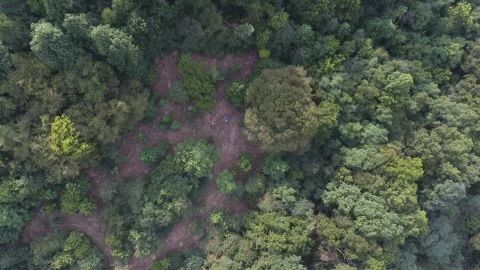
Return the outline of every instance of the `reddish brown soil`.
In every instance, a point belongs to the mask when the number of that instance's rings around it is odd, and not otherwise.
[[[205,220],[213,210],[222,209],[229,213],[241,213],[248,210],[248,204],[243,199],[234,199],[220,192],[216,187],[215,178],[222,170],[233,168],[240,155],[246,153],[250,154],[256,160],[261,156],[260,150],[246,140],[242,130],[243,117],[242,113],[234,108],[226,99],[224,92],[230,80],[246,81],[252,73],[257,57],[256,53],[249,54],[228,55],[222,59],[194,55],[194,58],[211,68],[225,69],[237,65],[242,65],[241,69],[226,80],[219,83],[215,96],[215,106],[213,111],[199,116],[196,120],[190,121],[186,119],[187,106],[179,104],[170,104],[162,108],[155,119],[150,123],[140,125],[119,141],[119,152],[124,155],[125,161],[119,167],[120,175],[125,178],[136,179],[143,176],[152,169],[139,160],[139,155],[143,146],[137,141],[137,135],[141,132],[145,133],[149,140],[147,145],[152,146],[161,141],[167,141],[172,144],[176,144],[186,139],[191,138],[205,139],[215,144],[219,152],[219,159],[214,168],[213,177],[201,190],[199,198],[194,204],[197,208],[195,217],[184,217],[172,227],[164,240],[164,247],[154,256],[143,258],[135,258],[130,261],[129,270],[149,270],[155,258],[160,258],[173,251],[202,245],[202,237],[192,234],[192,225],[199,219]],[[76,215],[61,216],[62,223],[60,227],[68,231],[74,230],[83,232],[88,235],[97,246],[105,254],[109,267],[113,267],[113,260],[110,247],[105,243],[106,229],[103,210],[104,204],[100,197],[100,193],[108,179],[99,171],[91,169],[86,172],[92,182],[91,196],[97,203],[97,210],[88,216]],[[166,95],[170,86],[180,77],[177,71],[178,53],[174,51],[157,62],[157,68],[158,80],[154,88],[161,96]],[[27,227],[24,233],[24,240],[30,240],[35,237],[49,233],[50,227],[43,224],[46,218],[44,213],[40,213]],[[162,131],[159,127],[160,118],[168,114],[181,123],[182,127],[176,131]],[[230,121],[225,121],[226,115]]]
[[[213,177],[204,187],[198,200],[195,204],[198,205],[197,218],[206,219],[213,210],[222,209],[229,213],[240,213],[248,210],[248,205],[244,200],[234,199],[218,190],[215,181],[216,176],[222,171],[233,167],[241,154],[248,153],[257,160],[261,154],[258,148],[247,141],[242,131],[243,115],[227,101],[224,91],[228,84],[227,80],[246,81],[252,73],[257,57],[255,53],[238,55],[229,55],[222,59],[217,59],[198,55],[194,55],[195,59],[203,63],[210,68],[225,69],[238,64],[243,66],[238,72],[225,81],[219,83],[215,98],[215,106],[213,111],[202,115],[195,120],[189,122],[186,117],[187,106],[177,104],[170,104],[160,110],[158,117],[152,123],[142,125],[128,135],[122,142],[120,150],[128,158],[120,168],[120,173],[126,177],[134,178],[145,174],[150,168],[137,159],[142,147],[137,141],[137,136],[139,132],[145,133],[149,139],[148,145],[154,145],[163,140],[175,144],[189,138],[196,138],[205,139],[215,144],[219,152],[219,159],[214,168]],[[173,227],[166,238],[164,248],[155,257],[160,258],[172,251],[201,245],[200,237],[192,235],[191,225],[193,221],[183,219]],[[179,75],[176,71],[178,53],[172,53],[159,62],[157,71],[159,75],[159,81],[154,89],[161,95],[165,95],[173,82],[178,79]],[[182,127],[177,131],[162,131],[158,128],[160,119],[165,115],[169,115],[182,123]],[[133,259],[128,266],[130,270],[150,269],[154,257]],[[225,115],[229,118],[228,122],[225,121]]]
[[[44,212],[45,211],[39,211],[33,219],[28,223],[24,229],[22,237],[22,242],[27,243],[39,237],[41,237],[49,234],[53,231],[52,230],[50,222],[50,218],[49,214]]]

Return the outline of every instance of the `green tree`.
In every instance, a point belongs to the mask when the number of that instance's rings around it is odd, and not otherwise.
[[[246,98],[245,126],[247,130],[248,139],[259,143],[261,147],[271,152],[292,151],[305,150],[316,131],[319,125],[319,110],[317,105],[313,102],[312,89],[310,86],[310,79],[302,68],[291,67],[275,70],[264,70],[258,78],[251,82],[247,89]]]
[[[480,251],[480,233],[475,235],[470,239],[470,243],[474,249],[474,250],[479,251]]]
[[[54,21],[61,22],[68,11],[69,10],[71,1],[69,0],[43,0],[47,17],[49,20]]]
[[[286,174],[290,168],[287,162],[282,159],[282,158],[275,156],[271,156],[267,158],[266,158],[264,162],[262,170],[264,174],[274,180],[281,180],[285,179],[286,175]]]
[[[63,26],[67,34],[75,41],[80,44],[84,46],[89,45],[90,35],[90,28],[91,26],[86,13],[80,14],[67,14],[63,22]]]
[[[297,270],[304,270],[308,269],[301,263],[301,257],[297,256],[292,256],[270,255],[264,255],[258,259],[252,267],[252,269],[271,270],[282,270],[286,269]]]
[[[138,65],[141,57],[140,50],[137,45],[135,45],[132,37],[121,30],[107,25],[99,25],[91,29],[91,38],[96,49],[99,54],[105,56],[108,63],[117,68],[120,72],[129,74],[130,75],[138,75],[139,69]]]
[[[59,234],[55,234],[37,239],[31,244],[31,248],[33,255],[33,266],[37,269],[43,270],[52,269],[79,268],[77,269],[94,270],[102,269],[105,267],[103,258],[100,252],[83,233],[73,231],[67,235]]]
[[[449,27],[454,31],[467,31],[471,30],[474,25],[474,18],[472,12],[472,8],[471,4],[465,1],[461,1],[456,4],[448,9],[448,19]]]
[[[3,13],[0,13],[0,41],[4,43],[4,45],[11,49],[15,51],[19,51],[23,49],[28,46],[28,43],[30,39],[30,32],[28,28],[22,20],[18,18],[14,17],[10,17]]]
[[[141,211],[141,218],[140,223],[144,228],[151,229],[156,225],[162,227],[169,225],[177,216],[185,210],[189,203],[189,194],[199,185],[198,176],[195,175],[184,166],[177,163],[178,154],[189,156],[190,151],[177,150],[175,156],[168,158],[160,163],[158,167],[153,172],[150,183],[146,187],[143,195],[144,201]],[[188,145],[183,147],[189,148]],[[188,172],[190,175],[183,173]]]
[[[66,184],[66,188],[61,198],[61,202],[62,212],[68,214],[72,214],[79,213],[85,215],[89,214],[95,207],[95,204],[89,200],[88,196],[89,184],[86,179],[74,182],[70,182]]]
[[[253,40],[253,34],[255,30],[255,29],[252,25],[248,23],[244,23],[235,28],[234,33],[234,47],[245,48],[252,44]]]
[[[199,178],[206,177],[210,177],[212,172],[211,171],[218,157],[217,152],[213,146],[204,141],[200,140],[187,140],[175,146],[175,153],[173,159],[176,165],[184,171],[194,176]]]
[[[11,204],[0,204],[0,243],[4,244],[16,241],[19,237],[23,227],[29,219],[29,215],[28,211],[15,205]]]
[[[62,31],[51,24],[47,22],[40,22],[42,23],[33,24],[32,39],[30,43],[31,49],[40,60],[49,66],[55,69],[65,69],[71,67],[75,60],[77,54],[75,45],[71,41]]]
[[[11,56],[8,50],[3,44],[4,43],[0,42],[0,79],[1,79],[5,78],[6,74],[10,71],[11,67],[12,67]]]
[[[366,269],[378,264],[375,269],[382,269],[395,258],[387,254],[396,252],[400,244],[404,242],[407,237],[417,237],[427,232],[427,220],[426,213],[420,209],[417,197],[417,187],[416,182],[423,176],[422,161],[418,158],[403,157],[396,146],[390,145],[382,146],[367,146],[362,149],[352,149],[346,152],[345,163],[346,167],[340,169],[333,181],[329,183],[323,197],[324,202],[328,205],[336,204],[336,219],[337,227],[343,222],[349,221],[348,227],[354,227],[342,230],[334,228],[334,233],[353,235],[365,242],[361,250],[353,245],[331,239],[327,231],[323,234],[331,246],[344,249],[350,260],[357,260],[363,263]],[[369,249],[380,249],[369,255]],[[397,244],[389,245],[383,245],[384,241]]]

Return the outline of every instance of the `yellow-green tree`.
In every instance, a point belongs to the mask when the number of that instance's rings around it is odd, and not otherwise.
[[[80,136],[71,120],[68,116],[63,115],[58,117],[57,115],[51,125],[49,140],[50,138],[50,148],[52,152],[56,155],[62,156],[66,156],[75,159],[81,159],[92,150],[92,146],[89,144],[81,141]]]

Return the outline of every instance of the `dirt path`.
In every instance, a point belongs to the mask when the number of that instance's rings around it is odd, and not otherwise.
[[[118,142],[120,152],[127,158],[119,167],[120,175],[125,178],[136,179],[143,176],[152,169],[139,160],[139,155],[143,146],[137,141],[137,135],[141,132],[145,133],[149,139],[147,145],[152,146],[163,140],[172,144],[176,144],[188,138],[205,139],[215,144],[219,152],[219,159],[213,170],[213,178],[201,189],[199,199],[193,204],[198,206],[196,217],[183,217],[178,223],[174,224],[164,240],[164,248],[153,256],[145,258],[133,258],[129,263],[129,270],[149,270],[155,258],[161,258],[173,251],[203,245],[202,237],[192,234],[192,226],[196,219],[205,220],[211,212],[217,209],[223,209],[229,213],[241,213],[248,210],[248,204],[243,199],[234,199],[220,192],[216,187],[215,178],[223,170],[232,168],[240,156],[245,153],[250,154],[254,159],[258,159],[262,154],[256,147],[247,141],[242,131],[243,114],[232,106],[226,99],[224,91],[230,81],[246,81],[252,73],[257,59],[256,53],[229,55],[221,59],[196,55],[192,57],[211,68],[225,69],[237,65],[242,67],[226,80],[219,83],[215,95],[215,106],[212,112],[201,115],[194,121],[190,121],[186,118],[187,106],[172,103],[160,109],[159,113],[151,123],[141,124]],[[61,228],[68,231],[80,231],[88,235],[97,246],[104,254],[110,269],[114,262],[110,247],[105,243],[106,229],[104,217],[104,203],[100,197],[100,193],[108,179],[102,172],[94,169],[85,170],[86,175],[91,179],[92,186],[90,195],[97,202],[97,209],[91,214],[87,216],[77,215],[60,216]],[[169,88],[179,77],[177,70],[178,52],[172,52],[157,62],[157,68],[158,80],[153,89],[162,96],[167,94]],[[31,221],[24,233],[24,240],[30,240],[38,236],[48,234],[51,230],[45,213],[41,212],[38,216]],[[181,128],[176,131],[163,131],[159,129],[159,122],[164,115],[169,115],[182,124]],[[225,121],[226,115],[230,121]]]
[[[42,210],[40,210],[33,219],[31,219],[24,229],[22,236],[22,243],[28,243],[37,238],[48,235],[52,232],[52,227],[50,221],[50,215]]]

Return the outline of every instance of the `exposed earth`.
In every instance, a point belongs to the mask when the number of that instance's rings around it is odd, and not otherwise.
[[[232,106],[226,99],[224,91],[231,81],[246,81],[253,72],[254,66],[257,60],[257,53],[227,55],[220,59],[198,55],[193,55],[194,59],[198,60],[207,67],[225,71],[229,68],[238,67],[233,73],[217,84],[217,90],[215,94],[215,107],[211,112],[203,114],[193,120],[187,119],[188,105],[171,103],[161,108],[153,121],[141,124],[123,137],[117,144],[120,152],[126,159],[119,166],[119,173],[121,177],[134,181],[149,173],[152,168],[141,161],[139,155],[143,146],[138,142],[137,135],[142,132],[146,134],[148,139],[148,146],[153,146],[164,140],[174,145],[188,138],[195,138],[208,140],[216,146],[219,152],[219,158],[213,170],[213,178],[203,185],[197,200],[192,204],[196,207],[194,215],[184,215],[173,225],[163,241],[163,249],[157,252],[154,256],[143,258],[132,258],[129,263],[129,269],[136,270],[143,270],[150,269],[154,260],[162,257],[173,251],[196,247],[202,247],[205,243],[202,235],[195,235],[192,231],[195,221],[199,219],[206,220],[212,211],[219,209],[231,214],[242,213],[248,210],[248,206],[245,200],[232,198],[219,191],[216,186],[215,178],[222,171],[233,167],[240,156],[247,153],[254,159],[259,159],[262,154],[258,148],[248,142],[242,131],[243,114]],[[73,230],[82,232],[89,236],[96,245],[104,254],[110,269],[114,263],[110,247],[105,243],[106,229],[104,217],[104,204],[99,195],[101,190],[110,179],[106,174],[97,169],[89,169],[85,172],[92,182],[91,197],[96,201],[97,209],[88,215],[69,215],[55,214],[61,228],[67,231]],[[172,85],[179,77],[177,70],[179,52],[172,52],[156,62],[157,81],[153,89],[161,96],[165,96]],[[34,219],[26,226],[22,241],[27,242],[51,232],[52,228],[47,214],[41,210]],[[181,123],[181,128],[175,131],[164,131],[159,128],[159,122],[165,114],[170,116]],[[257,167],[260,162],[253,162]]]

